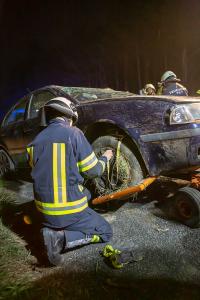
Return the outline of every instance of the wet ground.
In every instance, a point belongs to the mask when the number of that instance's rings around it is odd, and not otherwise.
[[[120,270],[113,269],[103,258],[100,254],[103,244],[90,245],[64,254],[65,262],[62,269],[67,273],[72,273],[74,277],[79,277],[78,283],[81,289],[87,286],[86,299],[104,299],[102,298],[116,299],[200,299],[200,229],[191,229],[173,220],[169,220],[164,205],[162,210],[156,206],[157,201],[148,202],[148,195],[147,199],[138,203],[127,203],[114,212],[104,214],[105,218],[109,221],[113,228],[114,236],[110,244],[119,249],[128,249],[133,251],[137,261],[126,266]],[[19,195],[19,200],[25,202],[33,198],[32,191],[32,184],[25,181],[6,181],[1,183],[4,189],[8,189]]]

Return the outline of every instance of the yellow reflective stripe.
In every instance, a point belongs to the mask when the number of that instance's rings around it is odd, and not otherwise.
[[[81,168],[81,172],[84,172],[89,170],[95,166],[98,162],[98,161],[97,157],[92,163],[83,168]]]
[[[45,210],[37,206],[37,209],[41,212],[48,215],[64,215],[71,214],[79,212],[83,210],[87,207],[88,207],[88,203],[85,204],[85,205],[78,208],[66,210],[58,211],[51,211]]]
[[[36,200],[35,201],[36,205],[49,208],[59,208],[78,205],[85,202],[87,199],[86,195],[85,197],[82,198],[78,200],[73,201],[69,201],[66,203],[46,203]]]
[[[65,144],[63,143],[61,143],[61,167],[60,165],[61,171],[61,176],[62,192],[62,197],[61,201],[66,203],[67,202],[67,198],[66,181],[66,157]]]
[[[79,191],[82,192],[83,192],[83,188],[84,189],[82,185],[78,184]]]
[[[53,161],[53,182],[54,198],[54,202],[57,203],[58,203],[58,178],[57,157],[57,149],[58,151],[57,143],[53,143],[53,159],[52,157]]]
[[[93,151],[90,155],[83,160],[78,162],[77,164],[79,167],[83,165],[89,161],[94,157],[95,157],[95,153]]]
[[[106,171],[105,170],[106,163],[102,160],[99,160],[100,164],[101,162],[102,168],[103,169],[102,172]]]
[[[117,178],[119,173],[119,171],[118,173],[119,169],[119,165],[120,151],[121,141],[119,140],[117,145],[116,160],[116,164]]]
[[[27,147],[27,151],[29,155],[29,164],[32,168],[33,166],[33,146],[31,147]]]
[[[66,147],[65,143],[53,143],[53,182],[54,198],[54,202],[57,203],[66,203],[67,201],[67,193],[66,174]]]

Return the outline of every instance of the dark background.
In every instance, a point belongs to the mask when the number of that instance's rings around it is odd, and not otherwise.
[[[0,73],[0,108],[2,113],[21,96],[27,93],[28,89],[32,90],[48,84],[54,84],[70,86],[110,87],[115,89],[128,90],[137,93],[145,83],[150,82],[156,85],[164,71],[169,69],[175,72],[189,90],[190,94],[194,94],[200,87],[200,0],[165,1],[145,0],[132,1],[76,0],[56,1],[0,0],[0,56],[1,60]]]

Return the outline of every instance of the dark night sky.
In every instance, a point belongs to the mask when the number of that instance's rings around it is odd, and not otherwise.
[[[27,87],[31,90],[49,84],[59,84],[68,86],[83,86],[106,87],[129,90],[137,93],[139,88],[148,82],[157,83],[165,70],[171,69],[181,78],[191,93],[200,88],[200,0],[159,1],[153,0],[139,1],[108,1],[100,0],[82,1],[74,0],[58,1],[0,0],[0,36],[1,40],[0,55],[1,59],[0,78],[1,87],[0,98],[0,108],[4,110],[19,97],[27,93]]]

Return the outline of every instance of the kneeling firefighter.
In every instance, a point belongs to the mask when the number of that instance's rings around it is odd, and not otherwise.
[[[48,260],[53,265],[58,265],[63,263],[63,257],[61,254],[71,248],[91,243],[102,242],[108,242],[112,236],[112,230],[110,225],[104,218],[88,207],[88,201],[90,198],[90,193],[83,186],[84,177],[89,178],[97,177],[102,175],[105,169],[106,163],[110,160],[113,155],[112,150],[107,150],[98,160],[82,131],[71,125],[79,119],[77,112],[71,101],[62,97],[57,97],[45,104],[41,111],[41,118],[43,125],[46,123],[47,127],[39,133],[27,148],[29,163],[32,167],[31,175],[33,180],[35,203],[41,219],[41,236]]]

